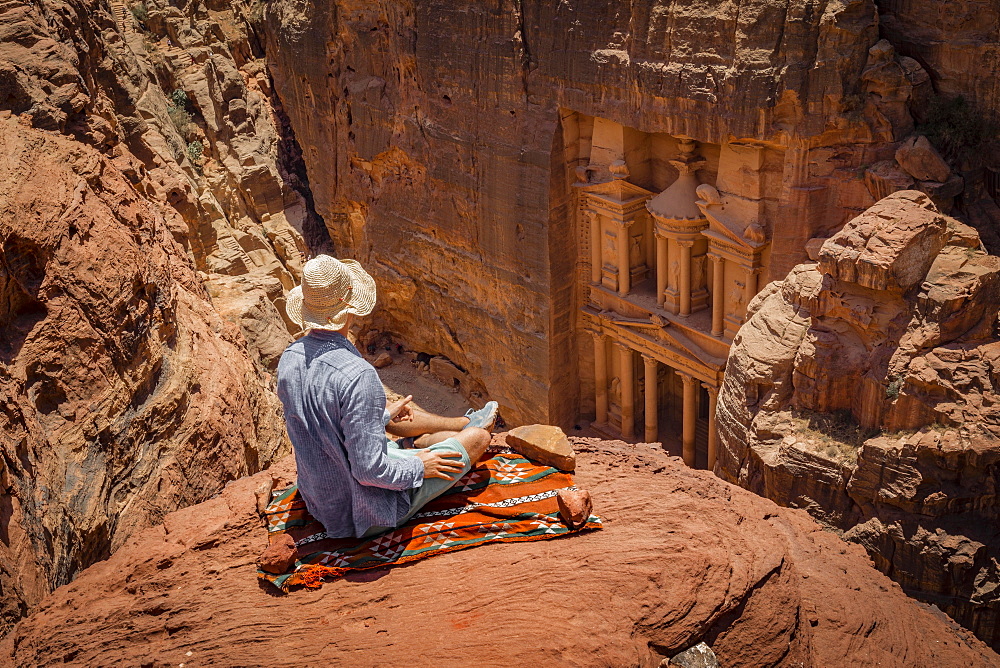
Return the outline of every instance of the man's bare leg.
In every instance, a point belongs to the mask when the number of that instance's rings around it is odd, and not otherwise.
[[[414,445],[418,448],[425,448],[453,437],[462,444],[468,454],[473,465],[482,459],[491,441],[491,436],[488,431],[478,428],[469,428],[458,432],[448,431],[437,432],[421,436],[414,441]]]
[[[413,419],[396,423],[390,421],[385,430],[394,436],[405,437],[412,437],[435,434],[441,432],[461,432],[469,423],[469,419],[465,417],[446,418],[417,409],[412,409]],[[426,447],[432,443],[425,445],[418,445],[418,447]]]

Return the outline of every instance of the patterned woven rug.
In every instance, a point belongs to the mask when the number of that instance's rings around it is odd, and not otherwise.
[[[283,591],[295,586],[318,587],[324,580],[341,576],[351,571],[398,565],[423,558],[492,542],[532,541],[553,538],[585,530],[601,528],[601,519],[592,515],[584,527],[572,531],[560,520],[556,495],[559,489],[575,489],[572,475],[533,463],[515,453],[501,452],[475,467],[448,492],[429,503],[408,523],[392,531],[367,540],[327,538],[322,526],[308,512],[296,486],[275,492],[265,514],[271,543],[282,533],[288,533],[296,542],[300,558],[291,572],[277,575],[258,570],[258,577],[270,582]]]

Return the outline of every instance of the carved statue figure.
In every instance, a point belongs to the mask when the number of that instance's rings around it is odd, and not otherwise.
[[[631,268],[643,265],[643,259],[640,247],[640,237],[630,235],[630,243],[629,264]]]
[[[614,179],[619,180],[628,179],[630,172],[624,160],[616,160],[609,165],[609,172]]]
[[[723,204],[721,195],[715,187],[709,184],[701,184],[696,189],[696,193],[700,199],[698,203],[704,206],[709,207]]]
[[[612,403],[619,406],[621,405],[621,383],[620,378],[616,376],[611,380],[609,390],[609,397]]]
[[[608,263],[614,264],[614,261],[616,249],[616,239],[614,234],[607,230],[604,235],[604,241],[602,249],[602,256],[605,262]]]
[[[763,227],[756,222],[751,224],[745,229],[743,234],[744,238],[756,244],[762,244],[766,239],[766,235]]]

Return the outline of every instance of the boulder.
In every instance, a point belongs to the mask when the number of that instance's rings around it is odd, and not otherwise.
[[[383,351],[376,357],[372,364],[376,368],[384,368],[392,365],[393,361],[391,355],[387,352]]]
[[[936,255],[949,240],[945,217],[940,213],[926,194],[908,189],[889,195],[849,222],[837,233],[824,243],[819,252],[819,269],[836,279],[876,290],[906,291],[923,279]]]
[[[576,458],[575,453],[564,432],[557,426],[536,424],[518,427],[512,430],[507,434],[506,443],[517,452],[529,459],[565,471],[574,471],[576,466]]]
[[[926,181],[947,182],[951,169],[926,137],[922,135],[916,135],[909,138],[897,149],[895,157],[900,166],[915,179],[919,181]]]

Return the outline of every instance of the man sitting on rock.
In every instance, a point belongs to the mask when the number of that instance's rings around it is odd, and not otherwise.
[[[346,338],[353,317],[371,314],[377,298],[374,280],[357,262],[321,255],[305,263],[302,285],[289,292],[286,308],[288,315],[309,332],[286,348],[278,365],[278,394],[284,406],[286,424],[296,457],[299,490],[311,514],[322,523],[329,537],[369,537],[405,523],[428,502],[445,492],[485,454],[497,413],[497,404],[491,401],[480,411],[469,411],[465,417],[447,418],[410,409],[411,396],[389,403],[376,371]],[[416,449],[404,449],[385,436],[386,429]]]

